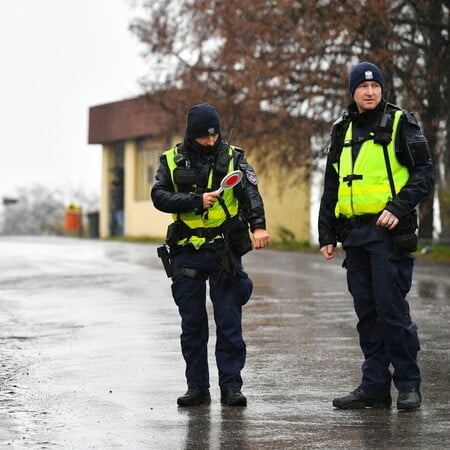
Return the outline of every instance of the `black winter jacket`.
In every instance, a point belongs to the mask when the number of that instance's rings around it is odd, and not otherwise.
[[[422,199],[432,192],[434,176],[431,158],[427,142],[413,114],[408,112],[404,111],[400,119],[397,131],[395,146],[395,151],[399,162],[408,168],[409,174],[408,182],[384,208],[399,218],[404,217],[418,205]],[[370,131],[374,131],[379,123],[385,107],[385,103],[383,100],[373,111],[358,113],[356,105],[353,101],[341,119],[334,124],[331,133],[330,151],[328,155],[324,180],[324,189],[320,204],[318,223],[319,239],[320,247],[330,244],[336,245],[335,216],[335,207],[337,202],[339,182],[338,175],[332,165],[340,155],[343,141],[340,141],[351,120],[352,124],[353,139],[366,136]],[[353,147],[355,158],[361,145]],[[401,109],[393,105],[388,105],[388,109]],[[336,132],[340,126],[344,129],[342,133]]]
[[[203,199],[202,195],[205,191],[201,186],[206,186],[206,180],[222,145],[227,145],[220,137],[213,148],[202,147],[186,139],[184,143],[191,166],[195,170],[198,181],[196,193],[182,192],[176,192],[172,180],[165,155],[160,155],[160,163],[151,192],[151,196],[154,206],[160,211],[173,214],[186,212],[194,210],[200,212],[203,208]],[[233,189],[239,202],[239,212],[246,217],[252,232],[257,228],[266,229],[265,215],[263,201],[259,193],[256,175],[252,167],[246,160],[242,149],[234,147],[233,156],[233,162],[234,170],[240,169],[243,173],[242,181]],[[219,188],[220,178],[214,181],[211,191]]]

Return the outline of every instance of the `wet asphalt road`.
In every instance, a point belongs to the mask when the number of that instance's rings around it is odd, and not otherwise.
[[[361,358],[355,328],[356,320],[346,288],[342,257],[327,263],[317,254],[286,253],[269,250],[255,251],[244,258],[244,265],[254,281],[254,295],[244,309],[244,333],[248,353],[243,392],[248,396],[248,408],[221,407],[214,360],[214,325],[211,321],[210,357],[212,405],[195,408],[176,408],[176,397],[185,392],[184,367],[179,347],[179,317],[170,295],[170,285],[156,256],[156,245],[64,238],[12,238],[0,238],[0,448],[76,449],[450,449],[450,326],[450,266],[416,264],[414,283],[409,297],[413,319],[418,324],[422,346],[420,360],[424,381],[422,391],[425,405],[417,412],[401,413],[395,409],[396,391],[393,409],[344,411],[334,410],[330,403],[335,394],[345,394],[359,383]]]

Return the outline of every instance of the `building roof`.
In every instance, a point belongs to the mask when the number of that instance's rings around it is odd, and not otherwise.
[[[163,109],[162,105],[150,96],[144,95],[138,97],[101,105],[94,106],[89,108],[89,116],[88,139],[88,144],[102,144],[145,137],[161,137],[167,133],[169,121],[173,119],[170,113]]]

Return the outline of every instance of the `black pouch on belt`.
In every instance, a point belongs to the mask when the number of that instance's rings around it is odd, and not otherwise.
[[[399,219],[398,225],[391,231],[392,237],[393,248],[396,253],[408,253],[415,252],[417,249],[418,238],[416,232],[417,227],[418,229],[417,214],[415,209],[406,216]]]
[[[230,219],[225,226],[225,230],[224,235],[226,240],[229,244],[231,248],[233,253],[237,256],[241,256],[249,252],[253,247],[251,239],[249,233],[248,224],[244,217],[238,215]]]
[[[183,223],[179,221],[175,221],[169,225],[167,229],[166,240],[166,244],[170,246],[173,246],[177,244],[179,240],[183,238],[184,237],[182,232],[183,230]]]

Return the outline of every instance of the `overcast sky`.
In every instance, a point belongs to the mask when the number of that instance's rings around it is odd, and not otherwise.
[[[0,197],[13,196],[17,189],[38,183],[53,188],[60,188],[67,192],[80,188],[89,193],[100,193],[101,146],[87,144],[89,107],[132,97],[141,93],[138,82],[145,69],[138,40],[127,30],[130,20],[136,12],[131,9],[128,0],[5,0],[0,2],[0,55],[1,61],[0,84],[0,156]]]

